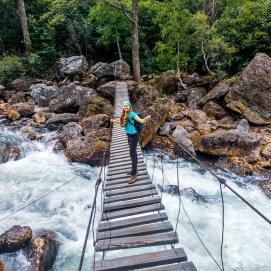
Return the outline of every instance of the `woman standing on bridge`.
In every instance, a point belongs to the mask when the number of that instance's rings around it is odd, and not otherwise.
[[[129,147],[130,151],[131,163],[132,165],[131,170],[126,173],[131,176],[130,177],[129,184],[134,183],[137,179],[137,165],[138,161],[137,152],[137,147],[139,139],[139,134],[135,127],[135,121],[136,121],[143,124],[152,117],[148,116],[142,119],[132,110],[132,107],[130,101],[126,100],[128,101],[124,101],[123,105],[123,109],[119,119],[112,119],[111,121],[118,124],[123,127],[124,127],[128,138]]]

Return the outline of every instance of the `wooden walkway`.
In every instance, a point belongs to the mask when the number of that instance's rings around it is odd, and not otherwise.
[[[139,145],[137,151],[139,160],[138,167],[138,173],[139,177],[138,181],[133,184],[128,183],[129,176],[126,173],[131,167],[127,137],[123,128],[114,124],[110,153],[110,161],[107,174],[105,188],[105,196],[103,210],[100,223],[97,229],[95,251],[100,252],[115,250],[119,250],[121,256],[121,249],[129,249],[141,247],[167,245],[174,245],[178,243],[178,236],[174,231],[172,224],[168,221],[168,217],[164,210],[165,208],[155,187],[151,181],[144,163],[142,152]],[[196,271],[194,264],[188,260],[183,248],[172,248],[165,250],[158,250],[154,252],[122,257],[106,260],[96,262],[92,270],[99,271],[121,271],[133,270],[156,271],[171,271],[175,270],[190,271]],[[127,85],[124,83],[118,83],[116,88],[115,109],[115,117],[119,117],[122,109],[123,101],[128,99]]]

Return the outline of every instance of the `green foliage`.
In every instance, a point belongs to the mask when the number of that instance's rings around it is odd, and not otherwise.
[[[24,69],[21,58],[15,55],[7,55],[9,56],[5,56],[0,59],[0,84],[7,86],[8,86],[11,81],[24,75]]]

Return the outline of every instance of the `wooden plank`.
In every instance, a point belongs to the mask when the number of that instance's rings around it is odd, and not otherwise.
[[[152,189],[154,190],[149,190],[138,192],[128,194],[124,195],[117,196],[105,198],[104,203],[106,204],[116,202],[128,200],[139,198],[147,197],[149,196],[158,195],[158,193],[156,189]]]
[[[106,184],[107,188],[108,187],[111,185],[123,184],[128,183],[128,182],[130,178],[131,177],[127,175],[127,178],[120,179],[111,181],[107,181]],[[141,175],[143,176],[138,176],[138,180],[136,181],[149,180],[150,180],[148,175]]]
[[[121,173],[123,174],[108,174],[106,179],[109,180],[114,180],[122,178],[127,178],[127,174],[125,173]],[[138,175],[139,176],[144,175],[148,175],[148,171],[147,170],[143,171],[138,172],[137,176]]]
[[[121,164],[120,163],[112,164],[109,163],[108,169],[113,170],[122,169],[126,169],[131,168],[131,160],[129,161],[130,160],[126,161]],[[139,160],[138,158],[138,166],[141,165],[139,166],[145,165],[145,163],[143,159]]]
[[[102,232],[98,232],[96,235],[97,240],[109,239],[116,238],[127,237],[138,236],[154,234],[173,231],[173,228],[170,222],[166,221],[167,222],[159,222],[143,225],[131,227],[123,228],[125,229],[111,230]]]
[[[96,243],[95,250],[98,252],[106,250],[109,251],[109,250],[124,249],[143,247],[152,246],[165,245],[169,244],[178,243],[178,237],[176,233],[174,232],[168,232],[166,233],[161,233],[141,236],[131,237],[117,238],[100,240]]]
[[[130,155],[128,152],[127,154],[115,155],[117,156],[113,155],[114,156],[110,155],[110,164],[118,163],[120,162],[131,161]],[[143,159],[144,157],[142,153],[140,154],[138,154],[138,159]]]
[[[127,153],[128,150],[129,152],[129,146],[124,146],[120,147],[112,147],[111,146],[110,151],[112,154],[121,153]],[[137,152],[140,152],[141,150],[138,146],[137,148]]]
[[[136,192],[148,190],[155,189],[155,185],[154,185],[151,183],[147,185],[138,186],[134,187],[130,187],[122,189],[114,190],[113,191],[109,190],[106,194],[107,197],[121,195],[125,194],[134,193]]]
[[[193,262],[188,261],[190,262],[186,262],[174,264],[162,266],[152,268],[148,268],[141,271],[198,271],[193,263]]]
[[[176,248],[178,249],[173,249],[155,252],[123,257],[116,258],[109,260],[99,261],[95,262],[95,271],[126,271],[145,268],[170,264],[178,263],[187,261],[187,257],[186,254],[182,248]]]
[[[109,168],[114,168],[119,166],[130,165],[131,167],[131,158],[129,157],[125,159],[121,159],[121,161],[120,162],[116,162],[113,160],[109,162]],[[142,163],[146,163],[145,162],[143,158],[138,158],[138,164]]]
[[[105,212],[109,212],[124,209],[143,206],[151,204],[160,203],[161,201],[161,197],[159,196],[151,196],[153,197],[148,197],[130,200],[128,200],[124,202],[117,202],[106,204],[103,205],[103,211]]]
[[[130,216],[147,213],[157,211],[164,210],[165,208],[163,204],[161,203],[157,203],[159,204],[153,204],[139,207],[127,209],[111,212],[103,213],[101,219],[102,220],[106,220],[113,219],[117,218]]]
[[[119,184],[115,185],[111,185],[111,186],[106,185],[104,188],[105,191],[121,189],[140,186],[145,185],[152,184],[150,180],[140,180],[132,184],[126,183]]]
[[[131,168],[129,165],[128,167],[124,167],[109,169],[108,174],[112,175],[115,174],[120,174],[124,173],[126,174]],[[137,172],[139,173],[141,171],[146,171],[147,169],[145,165],[146,164],[139,164],[137,167]]]
[[[126,219],[115,221],[101,222],[98,227],[96,231],[101,232],[111,230],[116,230],[124,228],[131,227],[152,223],[164,221],[169,219],[168,218],[167,214],[163,212],[164,213],[160,213],[142,216]]]

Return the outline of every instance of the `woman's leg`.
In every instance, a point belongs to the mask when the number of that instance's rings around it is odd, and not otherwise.
[[[139,135],[138,134],[130,136],[130,154],[132,165],[131,172],[131,176],[135,176],[137,173],[137,165],[138,161],[137,152],[137,146],[139,138]]]

